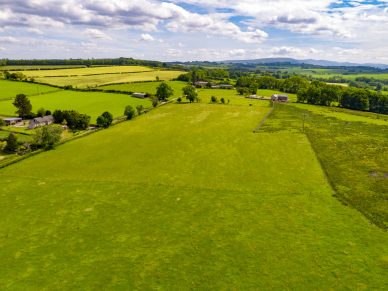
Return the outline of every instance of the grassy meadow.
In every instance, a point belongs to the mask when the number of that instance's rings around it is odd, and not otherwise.
[[[109,90],[114,90],[126,92],[136,92],[147,93],[155,95],[157,90],[157,87],[163,82],[158,82],[154,81],[156,82],[146,82],[134,83],[118,84],[103,86],[98,89]],[[173,88],[174,92],[174,93],[173,97],[176,98],[182,96],[182,90],[187,84],[188,83],[177,81],[166,81],[167,84]]]
[[[14,97],[18,94],[24,94],[28,96],[31,96],[38,95],[50,92],[59,91],[57,90],[59,89],[48,86],[29,83],[23,82],[10,81],[4,80],[0,80],[0,101],[4,99],[9,99]]]
[[[388,230],[388,202],[387,198],[388,180],[388,121],[387,116],[370,113],[364,113],[360,115],[353,111],[333,108],[307,105],[302,106],[298,104],[285,106],[279,103],[270,119],[263,127],[271,132],[281,131],[286,124],[297,130],[302,130],[304,120],[306,133],[324,169],[336,192],[336,196],[343,202],[357,209],[377,225]]]
[[[268,127],[256,134],[251,132],[270,109],[266,101],[255,105],[169,104],[135,119],[60,146],[56,150],[43,153],[0,170],[0,207],[5,210],[0,221],[0,256],[2,263],[0,270],[0,289],[177,289],[226,289],[245,290],[249,289],[348,290],[383,290],[387,288],[388,248],[388,234],[371,223],[357,211],[342,204],[335,198],[306,135],[294,123],[300,124],[290,112],[269,119]]]
[[[179,71],[171,71],[163,70],[159,71],[155,70],[154,71],[144,72],[131,73],[113,74],[112,73],[93,75],[74,76],[64,77],[42,77],[34,79],[38,82],[51,85],[60,86],[64,86],[71,85],[74,87],[80,88],[93,87],[110,84],[121,83],[137,82],[144,81],[154,81],[158,76],[160,80],[170,80],[175,78],[179,76],[183,72]]]
[[[98,92],[83,92],[62,90],[58,92],[46,94],[38,96],[33,96],[29,98],[33,107],[33,111],[35,112],[40,108],[53,111],[57,109],[66,110],[71,110],[73,109],[91,116],[91,122],[94,123],[96,119],[102,112],[107,111],[111,112],[115,118],[116,117],[123,116],[125,106],[132,105],[134,108],[138,105],[142,105],[145,107],[151,106],[151,102],[146,99],[142,99],[134,98],[128,95]],[[16,109],[13,105],[11,100],[6,100],[4,101],[0,101],[0,115],[7,116],[15,116]]]
[[[112,74],[131,73],[153,71],[153,68],[142,66],[101,66],[103,67],[73,68],[69,68],[53,70],[39,70],[23,71],[22,73],[28,77],[40,78],[45,77],[52,77],[57,76],[55,77],[81,76],[99,74],[99,75],[104,74]]]

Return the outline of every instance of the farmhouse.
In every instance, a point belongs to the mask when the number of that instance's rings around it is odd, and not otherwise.
[[[53,123],[54,121],[54,119],[52,115],[48,115],[48,116],[33,118],[35,119],[30,120],[28,129],[33,129],[37,127],[48,125]]]
[[[234,87],[232,85],[228,84],[220,84],[220,86],[219,84],[220,88],[225,89],[233,89]]]
[[[14,125],[20,122],[22,122],[22,118],[8,118],[4,119],[4,121],[7,126]]]
[[[145,93],[133,93],[132,96],[138,98],[146,98],[147,94]]]
[[[288,95],[282,94],[274,94],[273,96],[272,94],[271,100],[273,101],[284,102],[288,102]]]

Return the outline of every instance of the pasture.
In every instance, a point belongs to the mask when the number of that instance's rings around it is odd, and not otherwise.
[[[5,210],[0,221],[0,260],[0,289],[7,289],[213,289],[246,289],[353,290],[362,289],[383,290],[387,287],[388,249],[388,234],[373,225],[357,211],[342,204],[335,198],[306,136],[300,132],[298,114],[291,122],[276,115],[268,121],[268,127],[256,134],[251,132],[270,109],[264,101],[261,106],[194,104],[169,104],[135,119],[60,146],[56,150],[43,153],[0,170],[0,207]],[[288,105],[289,110],[299,110]]]
[[[94,123],[97,117],[104,111],[109,111],[115,117],[123,116],[125,106],[132,105],[134,108],[138,105],[143,105],[145,108],[151,106],[151,102],[149,100],[134,98],[128,95],[97,92],[82,92],[61,90],[63,91],[36,96],[29,97],[35,113],[40,108],[53,111],[57,109],[64,110],[76,110],[80,112],[91,116],[91,122]],[[7,100],[3,101],[0,101],[0,115],[9,116],[15,116],[16,109],[13,105],[11,100]]]
[[[122,83],[136,82],[145,81],[155,81],[157,77],[161,80],[170,80],[175,78],[179,76],[183,72],[179,71],[156,70],[152,71],[144,72],[121,73],[123,74],[116,73],[112,73],[91,75],[54,77],[44,77],[36,78],[35,80],[40,83],[48,84],[58,86],[65,86],[70,85],[74,87],[80,88],[93,87],[105,85],[109,84]]]
[[[40,78],[45,77],[55,77],[53,76],[59,77],[78,76],[93,75],[110,74],[133,73],[140,72],[153,71],[154,69],[149,67],[141,66],[103,66],[101,67],[93,67],[75,68],[71,68],[52,70],[39,70],[23,71],[22,73],[28,77]]]
[[[0,80],[0,100],[13,98],[18,94],[24,94],[28,96],[31,96],[38,95],[50,92],[58,91],[58,88],[55,88],[48,86],[36,84],[23,82],[10,81],[4,80]]]
[[[141,82],[137,83],[133,83],[121,84],[110,85],[99,87],[99,89],[108,90],[114,90],[126,92],[134,92],[147,93],[155,95],[156,93],[157,87],[162,83],[160,82]],[[182,90],[187,84],[188,83],[177,81],[167,81],[166,83],[173,88],[174,92],[174,93],[173,97],[176,98],[180,96],[182,96]]]
[[[272,133],[283,129],[285,123],[297,130],[301,130],[304,122],[305,131],[312,145],[336,192],[336,196],[343,202],[357,209],[377,225],[388,230],[388,204],[387,200],[388,178],[388,120],[386,115],[379,115],[363,112],[359,114],[355,111],[326,107],[297,104],[285,106],[279,103],[269,121],[263,127]]]

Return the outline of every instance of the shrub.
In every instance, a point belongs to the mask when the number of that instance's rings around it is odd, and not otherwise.
[[[136,106],[136,108],[138,115],[142,115],[141,114],[143,110],[143,105],[140,105]]]
[[[42,117],[45,116],[46,112],[47,111],[43,108],[39,108],[41,109],[38,109],[36,116],[38,117]]]
[[[4,120],[0,118],[0,127],[3,126],[5,126],[6,125]]]
[[[182,98],[180,97],[178,97],[177,100],[178,103],[181,103],[182,102]]]
[[[225,99],[222,97],[220,100],[222,104],[225,104]]]
[[[59,143],[61,139],[62,130],[61,126],[57,125],[51,125],[49,126],[44,126],[37,129],[36,132],[34,136],[34,144],[45,149],[46,150],[53,149],[57,143]]]
[[[124,115],[126,116],[128,120],[130,120],[134,117],[135,113],[135,111],[131,105],[129,105],[125,107]]]
[[[6,141],[6,145],[3,152],[12,153],[16,152],[18,148],[18,144],[16,135],[12,133],[10,133]]]
[[[217,97],[213,96],[211,96],[211,103],[217,103]]]

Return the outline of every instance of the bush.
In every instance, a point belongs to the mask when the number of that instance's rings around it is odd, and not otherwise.
[[[217,97],[213,96],[211,96],[211,103],[217,103]]]
[[[182,102],[182,98],[180,97],[178,97],[177,100],[178,103],[181,103]]]
[[[46,112],[47,111],[43,108],[39,108],[41,109],[38,109],[36,116],[38,117],[42,117],[45,116]]]
[[[12,153],[16,152],[18,148],[18,144],[16,135],[12,133],[10,133],[6,141],[6,145],[3,152]]]
[[[152,105],[153,107],[157,107],[157,106],[159,103],[158,97],[154,96],[156,97],[151,98]]]
[[[222,104],[225,104],[225,99],[222,97],[220,100]]]
[[[142,115],[141,114],[143,110],[143,105],[140,105],[136,106],[136,108],[138,115]]]
[[[34,137],[34,143],[36,146],[44,148],[46,150],[53,149],[57,143],[59,143],[61,139],[62,129],[62,127],[58,125],[52,125],[48,126],[44,126],[37,129],[35,134]]]
[[[0,126],[5,126],[6,125],[4,120],[0,118]]]
[[[126,116],[128,120],[130,120],[134,117],[135,113],[135,111],[131,105],[129,105],[125,107],[124,115]]]
[[[112,124],[113,120],[113,116],[112,114],[108,112],[104,112],[102,115],[97,118],[97,125],[100,127],[107,128]]]

